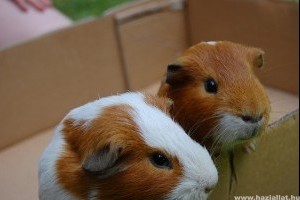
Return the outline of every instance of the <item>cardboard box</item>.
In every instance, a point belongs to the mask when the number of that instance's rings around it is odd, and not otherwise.
[[[220,173],[219,182],[210,199],[231,199],[239,195],[299,195],[299,135],[298,50],[298,4],[286,1],[208,0],[191,0],[186,2],[178,0],[145,0],[111,11],[104,17],[93,19],[16,46],[0,50],[0,113],[0,199],[37,199],[38,184],[37,179],[38,160],[42,152],[49,142],[53,133],[53,128],[71,108],[76,107],[97,98],[130,90],[144,90],[153,93],[157,91],[160,79],[169,63],[173,61],[188,46],[200,41],[215,40],[229,40],[263,48],[266,53],[266,67],[261,71],[256,72],[267,88],[272,104],[271,120],[267,132],[261,139],[255,152],[246,154],[238,148],[234,153],[234,164],[238,182],[232,182],[228,156],[225,152],[216,163]],[[229,195],[229,186],[233,186]]]

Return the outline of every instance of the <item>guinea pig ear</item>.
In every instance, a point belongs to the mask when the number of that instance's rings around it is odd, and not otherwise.
[[[111,143],[101,148],[96,152],[93,153],[83,160],[82,168],[90,172],[96,173],[98,174],[100,178],[105,178],[115,174],[116,173],[121,171],[125,168],[124,167],[119,161],[123,148],[119,145]]]
[[[264,51],[263,51],[260,49],[255,49],[254,55],[252,59],[252,63],[254,67],[261,68],[264,66],[264,53],[265,55]]]
[[[175,63],[168,65],[167,69],[167,73],[165,82],[171,85],[175,84],[176,83],[181,82],[183,79],[184,72],[183,67],[181,63],[175,62],[177,63]]]

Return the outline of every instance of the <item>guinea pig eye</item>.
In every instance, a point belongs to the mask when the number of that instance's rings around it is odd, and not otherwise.
[[[159,152],[155,153],[150,156],[150,160],[153,165],[159,168],[169,168],[170,170],[171,166],[171,164],[170,160],[162,153]]]
[[[206,80],[205,83],[205,90],[209,93],[217,93],[218,89],[218,86],[216,82],[213,78],[210,78]]]

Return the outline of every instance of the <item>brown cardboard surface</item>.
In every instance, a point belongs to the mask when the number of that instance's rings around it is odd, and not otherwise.
[[[54,125],[72,108],[102,96],[124,91],[124,81],[119,58],[115,36],[113,21],[112,17],[106,17],[95,21],[87,22],[23,44],[0,52],[0,94],[1,98],[0,111],[0,131],[1,137],[0,144],[0,148]]]
[[[31,200],[38,199],[38,165],[40,157],[42,153],[50,141],[52,137],[53,133],[53,129],[49,129],[26,139],[12,146],[1,151],[0,152],[0,199],[11,200]]]
[[[132,90],[140,89],[150,84],[155,80],[160,79],[165,70],[167,65],[173,61],[187,47],[184,17],[184,12],[177,7],[172,9],[172,4],[168,1],[159,1],[163,4],[146,4],[141,6],[141,11],[136,7],[132,10],[127,10],[117,14],[116,19],[119,24],[118,29],[123,56],[122,55],[128,81],[128,88]],[[177,0],[176,6],[180,5]],[[131,15],[135,16],[133,21]],[[170,9],[165,9],[168,5]]]
[[[40,155],[52,137],[52,130],[29,137],[29,136],[54,125],[72,108],[85,103],[100,96],[105,96],[128,89],[139,89],[161,79],[167,64],[171,62],[186,48],[188,36],[185,31],[184,11],[180,10],[164,9],[152,10],[151,6],[147,8],[149,1],[144,1],[140,5],[135,4],[134,8],[143,5],[143,14],[139,15],[136,10],[121,9],[122,13],[113,13],[101,19],[84,23],[38,39],[0,52],[0,94],[1,98],[0,109],[0,148],[27,137],[27,139],[0,151],[0,197],[4,199],[37,199],[37,168]],[[280,1],[247,1],[225,0],[221,1],[211,0],[189,0],[190,35],[193,43],[203,40],[230,40],[244,43],[263,48],[266,52],[266,68],[257,73],[271,87],[267,87],[272,106],[271,121],[268,131],[261,139],[255,152],[246,155],[239,148],[235,152],[235,165],[239,183],[234,187],[234,195],[249,195],[292,194],[299,195],[299,133],[299,113],[293,111],[299,107],[297,90],[298,78],[298,40],[295,36],[298,26],[295,22],[298,12],[294,4]],[[210,199],[228,199],[229,180],[230,174],[227,154],[223,153],[217,160],[217,166],[219,170],[219,182]],[[145,90],[155,94],[160,83],[158,82]],[[173,1],[159,0],[165,5]],[[127,85],[124,84],[124,76],[127,76]]]
[[[270,125],[277,122],[282,118],[287,115],[288,115],[298,109],[299,109],[299,96],[292,93],[281,90],[276,88],[270,87],[266,87],[266,91],[270,99],[271,106],[270,121],[269,123]]]
[[[277,1],[263,0],[259,1],[237,0],[188,0],[189,26],[189,30],[191,38],[193,44],[200,41],[221,40],[228,40],[253,46],[262,48],[266,53],[265,57],[266,67],[258,76],[268,85],[298,94],[299,52],[298,44],[299,26],[299,14],[298,3],[287,1]]]

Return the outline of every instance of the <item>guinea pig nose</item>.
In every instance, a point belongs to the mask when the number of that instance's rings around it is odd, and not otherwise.
[[[251,123],[255,123],[259,122],[262,118],[263,116],[262,115],[256,116],[245,115],[241,116],[241,117],[244,122]]]

